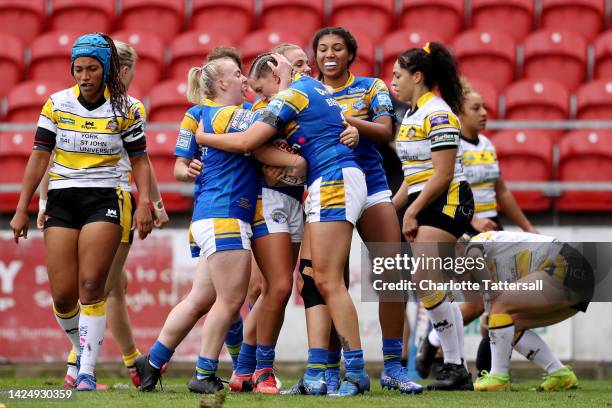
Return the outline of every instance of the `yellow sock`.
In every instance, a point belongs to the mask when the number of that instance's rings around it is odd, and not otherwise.
[[[128,368],[133,367],[135,363],[136,358],[142,354],[140,352],[137,348],[134,352],[128,355],[123,355],[123,359],[124,365]]]

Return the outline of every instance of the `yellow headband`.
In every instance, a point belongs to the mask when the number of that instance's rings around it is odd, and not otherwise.
[[[430,44],[428,41],[423,47],[422,49],[428,54],[431,54],[430,45]]]

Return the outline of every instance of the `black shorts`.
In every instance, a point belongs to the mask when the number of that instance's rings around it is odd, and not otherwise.
[[[595,283],[594,282],[594,272],[589,262],[579,251],[567,244],[564,243],[559,253],[563,258],[565,262],[564,269],[565,269],[562,277],[564,286],[576,294],[580,297],[580,301],[571,307],[577,310],[585,312],[593,296]],[[546,272],[555,278],[557,267],[546,268]]]
[[[453,182],[447,191],[425,208],[418,213],[417,218],[418,224],[429,226],[444,230],[458,238],[469,230],[474,211],[474,204],[472,192],[467,182],[462,181],[460,182]],[[415,201],[420,192],[409,194],[408,201],[409,206]]]
[[[121,225],[122,213],[122,200],[121,191],[117,188],[85,188],[66,188],[49,190],[45,214],[47,218],[45,222],[45,228],[54,227],[61,227],[81,230],[80,229],[85,225],[93,222],[104,221],[112,223],[117,225]]]

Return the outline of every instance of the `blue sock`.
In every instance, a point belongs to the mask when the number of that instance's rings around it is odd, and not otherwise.
[[[335,373],[339,374],[340,368],[341,352],[342,354],[341,350],[336,350],[338,351],[328,351],[327,358],[326,368],[328,372],[328,374]]]
[[[263,369],[273,368],[273,365],[275,357],[275,345],[270,346],[257,344],[256,353],[256,371]]]
[[[328,353],[327,349],[319,348],[309,348],[308,353],[307,367],[306,374],[311,377],[316,377],[322,374],[320,373],[325,373]]]
[[[247,343],[243,343],[239,353],[237,366],[235,372],[240,375],[251,374],[255,371],[257,361],[256,360],[256,347]]]
[[[239,320],[232,324],[227,333],[225,340],[226,347],[232,359],[232,364],[234,372],[237,367],[238,358],[240,351],[243,339],[243,322],[241,317]]]
[[[353,378],[360,378],[364,371],[364,365],[363,353],[362,349],[355,349],[357,350],[344,351],[344,358],[346,371],[346,375]]]
[[[401,367],[401,359],[402,347],[403,343],[401,338],[393,339],[383,338],[382,343],[382,347],[384,362],[384,369],[387,370],[395,369],[397,367]]]
[[[201,380],[207,377],[215,375],[218,367],[218,360],[206,358],[207,357],[198,356],[196,367],[196,375],[198,380]]]
[[[154,367],[160,369],[170,360],[175,350],[170,349],[157,340],[154,344],[149,353],[149,363]]]

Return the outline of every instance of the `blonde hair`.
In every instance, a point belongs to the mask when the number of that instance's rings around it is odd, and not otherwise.
[[[465,96],[469,94],[470,93],[475,92],[474,88],[472,86],[465,76],[461,76],[460,79],[460,83],[462,90],[463,95]]]
[[[221,75],[221,71],[217,62],[214,60],[205,64],[201,67],[193,67],[189,69],[188,76],[186,96],[189,102],[196,104],[201,104],[206,98],[213,99],[216,95],[215,81],[219,79]]]
[[[293,49],[304,50],[299,46],[294,44],[288,43],[284,43],[274,47],[271,51],[271,53],[277,53],[286,56],[286,52]]]
[[[137,60],[138,56],[134,48],[129,44],[125,42],[118,40],[114,40],[115,45],[117,52],[120,67],[121,66],[127,66],[132,68],[134,64]]]

